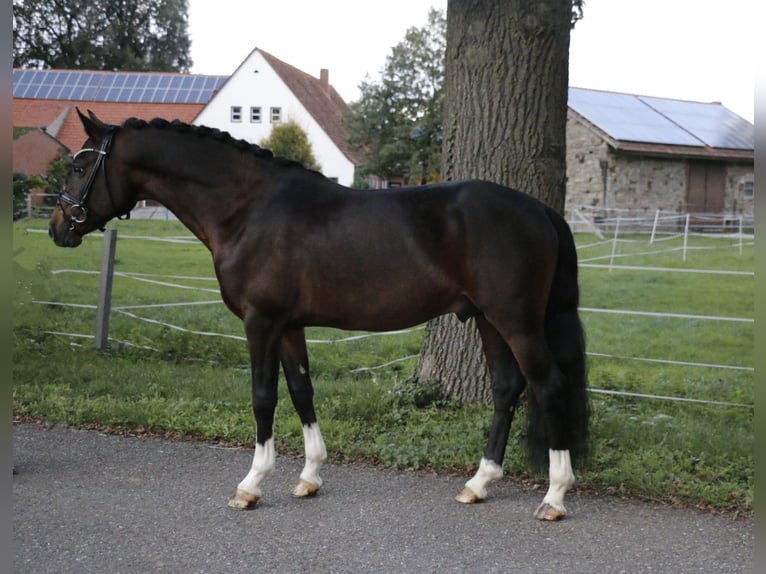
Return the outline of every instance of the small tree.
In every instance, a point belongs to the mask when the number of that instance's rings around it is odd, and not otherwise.
[[[304,130],[293,120],[289,120],[274,127],[269,137],[262,140],[258,143],[262,147],[271,150],[274,155],[279,156],[296,161],[313,170],[320,171],[321,167],[317,162],[313,154],[312,147]]]

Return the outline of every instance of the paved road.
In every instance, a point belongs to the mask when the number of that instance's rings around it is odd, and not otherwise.
[[[569,517],[560,523],[542,523],[530,518],[540,495],[519,490],[507,478],[494,485],[488,502],[466,507],[451,500],[465,479],[393,472],[361,466],[327,466],[323,473],[326,485],[316,498],[301,500],[289,496],[289,485],[300,473],[301,461],[279,456],[275,473],[267,482],[263,499],[255,511],[239,512],[226,509],[226,498],[251,463],[251,451],[148,438],[126,438],[56,426],[18,424],[14,426],[13,522],[15,545],[15,573],[186,573],[471,573],[476,572],[549,573],[736,573],[753,571],[754,523],[699,512],[575,493],[568,497]]]

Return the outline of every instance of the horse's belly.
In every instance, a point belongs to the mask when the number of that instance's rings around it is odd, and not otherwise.
[[[351,296],[337,296],[319,305],[315,305],[309,315],[307,323],[319,326],[329,326],[349,330],[386,331],[402,329],[421,324],[437,316],[452,312],[456,313],[463,320],[477,313],[475,308],[466,298],[446,292],[436,292],[423,289],[392,295],[392,291],[381,288],[378,292],[356,293]]]

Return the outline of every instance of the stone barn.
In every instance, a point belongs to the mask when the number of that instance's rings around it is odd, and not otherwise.
[[[571,221],[578,210],[594,219],[616,214],[653,216],[658,209],[665,212],[753,217],[754,211],[754,126],[719,103],[704,103],[574,88],[569,88],[567,135],[567,212]]]

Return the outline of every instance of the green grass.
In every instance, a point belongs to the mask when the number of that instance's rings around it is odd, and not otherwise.
[[[103,428],[191,437],[248,445],[253,439],[247,352],[242,340],[190,334],[155,323],[142,322],[118,312],[122,306],[220,300],[209,254],[200,243],[158,243],[126,236],[189,236],[178,222],[115,221],[119,234],[115,272],[142,274],[143,281],[118,275],[114,280],[109,352],[95,352],[92,339],[50,333],[94,334],[95,309],[56,306],[39,301],[94,305],[98,287],[98,275],[61,270],[99,271],[102,240],[90,235],[77,250],[57,249],[43,232],[46,222],[25,221],[14,224],[14,254],[17,288],[14,304],[14,415]],[[364,461],[396,468],[430,468],[442,472],[470,473],[482,454],[491,415],[488,405],[459,405],[443,399],[431,388],[417,388],[407,383],[416,363],[412,358],[379,369],[360,370],[419,353],[423,330],[404,334],[309,346],[317,411],[330,454],[335,461]],[[753,506],[753,409],[593,393],[592,455],[579,473],[579,486],[623,494],[750,513]],[[753,363],[753,323],[603,314],[583,311],[590,351],[607,354],[750,367]],[[583,307],[753,318],[753,277],[599,269],[584,267],[580,275]],[[588,361],[591,388],[753,405],[754,372],[631,361],[597,356]],[[753,269],[753,246],[745,246],[742,256],[725,238],[694,238],[685,262],[678,251],[643,256],[642,251],[671,248],[671,244],[620,243],[618,264],[749,271]],[[241,324],[221,303],[194,306],[125,309],[135,315],[192,330],[243,336]],[[282,383],[274,431],[280,453],[302,453],[302,432]],[[514,478],[544,483],[547,475],[533,472],[518,445],[524,434],[523,408],[513,427],[505,467]],[[334,340],[350,334],[330,329],[308,329],[308,339]],[[580,259],[611,254],[611,243],[581,249]],[[579,244],[593,243],[593,236],[578,236]]]

